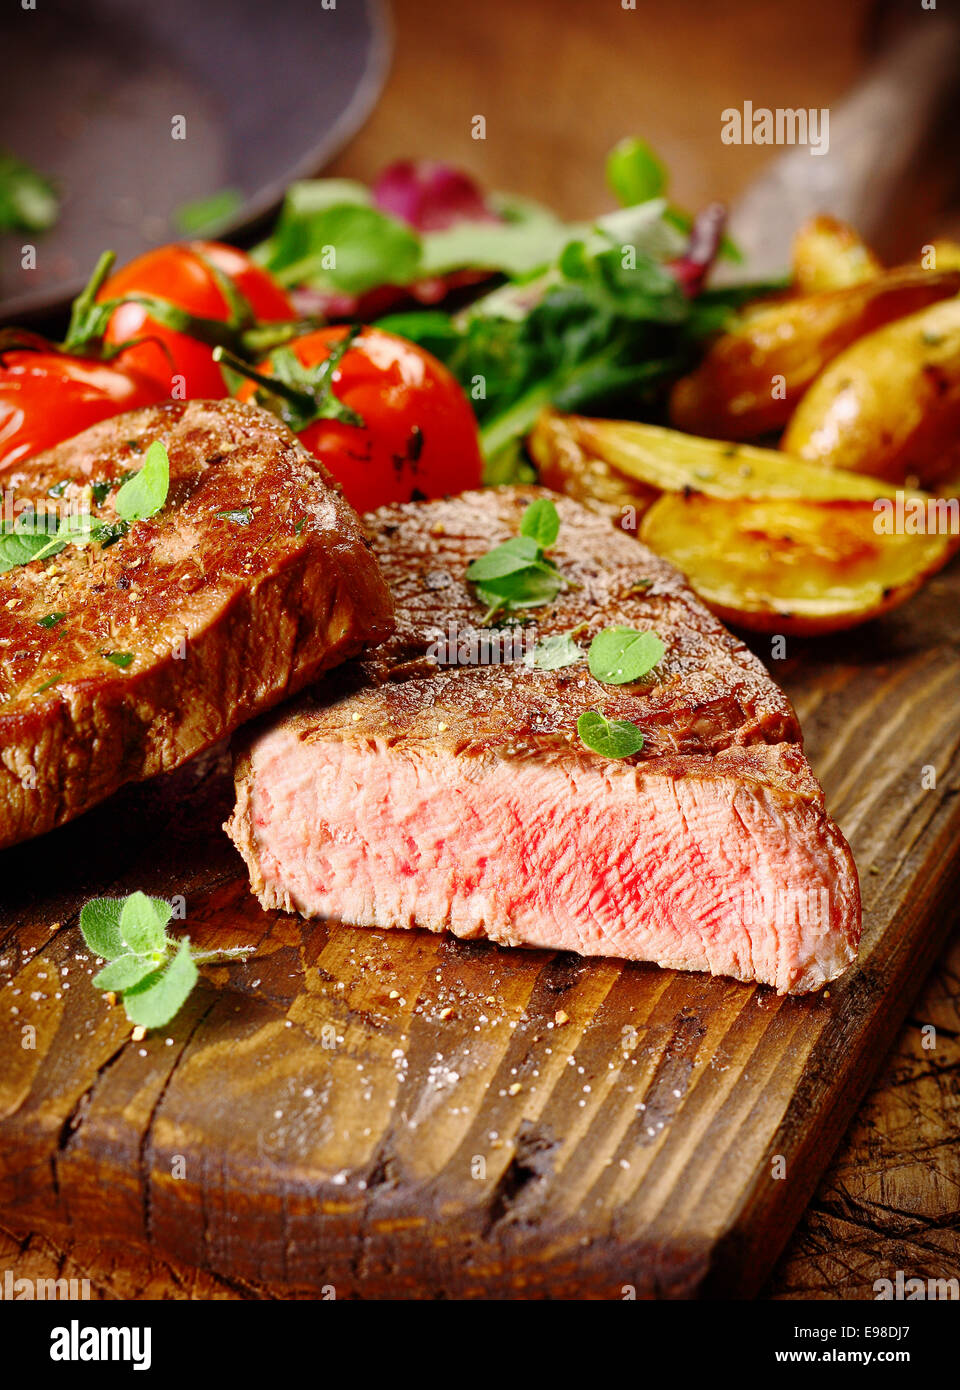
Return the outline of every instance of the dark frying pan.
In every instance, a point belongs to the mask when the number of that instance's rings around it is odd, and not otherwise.
[[[179,234],[178,209],[224,189],[236,189],[243,201],[215,233],[232,238],[273,210],[290,180],[316,173],[361,126],[381,91],[389,62],[390,34],[383,0],[339,0],[329,9],[319,0],[121,0],[39,0],[34,10],[11,0],[0,16],[3,91],[0,100],[0,145],[53,180],[62,198],[60,220],[48,232],[0,234],[0,322],[61,310],[82,286],[102,249],[113,248],[122,262]],[[22,269],[22,246],[37,245],[37,269]],[[186,139],[173,139],[175,116],[184,116]]]

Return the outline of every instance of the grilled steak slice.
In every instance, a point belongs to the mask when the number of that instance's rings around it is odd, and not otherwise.
[[[855,956],[861,924],[858,879],[849,847],[824,810],[822,793],[805,761],[795,711],[756,658],[700,604],[674,569],[612,526],[607,515],[557,496],[561,534],[551,554],[575,585],[535,615],[539,638],[585,625],[579,639],[585,648],[600,629],[620,625],[657,631],[667,651],[652,677],[623,687],[598,684],[583,663],[550,672],[522,664],[479,664],[491,639],[464,575],[467,563],[517,531],[522,511],[538,489],[501,489],[435,502],[387,507],[367,518],[374,548],[397,601],[398,627],[386,644],[327,678],[316,692],[242,736],[237,765],[238,803],[227,828],[249,865],[254,890],[264,905],[373,926],[447,929],[463,937],[629,958],[765,982],[786,993],[814,990],[841,972]],[[646,738],[642,751],[628,760],[607,760],[579,742],[577,717],[589,708],[637,723]]]
[[[17,495],[8,512],[32,498],[38,508],[70,508],[85,493],[92,515],[110,524],[119,481],[141,467],[145,447],[159,439],[169,451],[170,486],[166,504],[154,518],[135,522],[111,544],[70,545],[51,558],[33,560],[0,573],[0,846],[37,835],[77,815],[124,784],[176,766],[388,630],[392,603],[355,515],[325,475],[282,424],[262,410],[225,401],[164,404],[112,419],[33,459],[4,481]]]

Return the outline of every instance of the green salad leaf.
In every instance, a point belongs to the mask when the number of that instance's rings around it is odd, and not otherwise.
[[[43,232],[54,224],[59,213],[59,199],[51,182],[28,165],[8,152],[0,150],[0,231]]]

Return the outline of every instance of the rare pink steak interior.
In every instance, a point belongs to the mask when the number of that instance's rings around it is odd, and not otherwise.
[[[858,880],[849,846],[824,809],[822,792],[804,758],[795,712],[758,660],[700,604],[674,569],[612,526],[606,515],[559,497],[560,533],[551,555],[570,584],[550,607],[527,611],[530,625],[484,628],[484,607],[464,577],[468,563],[517,532],[524,509],[542,490],[499,488],[442,501],[386,507],[366,519],[377,557],[396,599],[398,623],[392,638],[244,736],[237,760],[237,806],[227,828],[249,866],[253,888],[265,906],[384,928],[418,927],[504,943],[618,957],[762,982],[793,994],[818,989],[855,958],[861,925]],[[649,676],[629,685],[600,684],[583,662],[550,671],[524,661],[536,641],[573,630],[584,650],[599,630],[616,626],[657,632],[667,652]],[[590,709],[635,724],[645,736],[641,751],[623,760],[603,757],[579,740],[577,718]]]

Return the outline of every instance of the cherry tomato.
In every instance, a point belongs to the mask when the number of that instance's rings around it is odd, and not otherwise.
[[[333,395],[363,419],[363,427],[332,419],[317,419],[299,433],[303,443],[340,483],[347,498],[358,511],[371,510],[385,503],[452,494],[481,484],[482,466],[475,416],[456,379],[445,366],[419,346],[393,334],[367,327],[362,330],[332,372]],[[304,368],[323,362],[349,329],[339,325],[303,336],[289,345]],[[250,381],[239,391],[240,400],[250,400],[258,387]],[[258,370],[271,374],[269,358]]]
[[[29,456],[66,440],[105,418],[168,398],[169,390],[117,359],[107,363],[48,351],[11,350],[0,356],[0,470],[5,470]]]
[[[162,298],[200,317],[228,321],[231,311],[210,265],[228,277],[251,306],[257,319],[266,322],[293,320],[296,316],[284,291],[243,252],[215,241],[162,246],[141,256],[110,276],[96,297],[101,301],[129,294],[141,294]],[[104,339],[109,344],[119,344],[148,335],[153,339],[130,347],[128,360],[134,367],[161,382],[170,395],[172,376],[184,377],[184,385],[180,395],[186,398],[220,398],[229,394],[209,345],[153,321],[144,306],[134,302],[119,306],[111,317]]]

